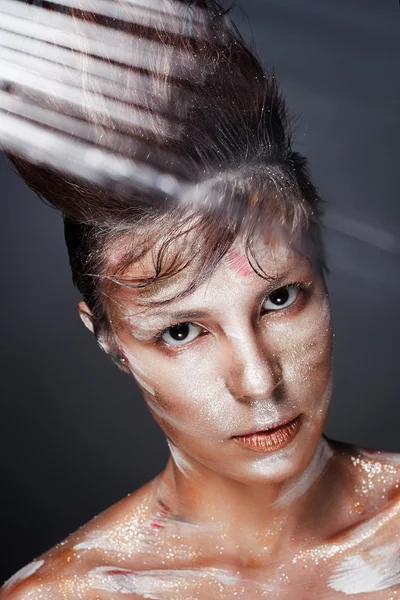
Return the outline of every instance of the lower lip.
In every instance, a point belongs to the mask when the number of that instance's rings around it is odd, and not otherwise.
[[[240,445],[252,451],[265,454],[274,452],[287,446],[296,436],[300,428],[300,415],[296,419],[286,424],[267,431],[259,432],[250,435],[233,437],[233,440]]]

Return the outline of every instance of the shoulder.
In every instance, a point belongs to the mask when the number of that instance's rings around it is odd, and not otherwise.
[[[380,489],[382,483],[384,488],[389,491],[389,485],[393,483],[394,489],[400,488],[400,454],[354,445],[337,442],[331,442],[336,446],[336,450],[343,458],[347,465],[349,470],[353,475],[354,481],[368,479],[370,491],[375,486]]]
[[[87,587],[85,582],[85,578],[80,576],[81,565],[77,566],[76,561],[71,560],[71,552],[57,552],[57,556],[52,558],[44,556],[33,561],[21,569],[5,582],[0,591],[0,600],[51,600],[55,598],[79,598],[84,597],[90,600],[95,597]]]
[[[343,501],[338,508],[342,518],[340,526],[323,544],[317,551],[322,556],[332,559],[329,581],[329,587],[345,594],[366,594],[372,591],[393,589],[399,582],[400,530],[400,455],[334,442],[339,469],[341,486],[344,492]]]
[[[151,483],[139,490],[103,512],[53,548],[21,569],[5,582],[0,591],[0,600],[51,600],[58,598],[98,600],[98,592],[92,584],[92,574],[97,576],[99,569],[106,565],[108,556],[123,549],[123,545],[129,543],[132,549],[142,522],[151,518]],[[131,566],[135,565],[135,556],[131,554]]]
[[[331,442],[335,448],[337,457],[340,462],[342,471],[345,475],[344,479],[347,483],[350,512],[358,514],[361,520],[368,519],[373,516],[385,513],[389,511],[393,518],[390,519],[393,533],[400,528],[400,454],[383,451],[337,442]]]

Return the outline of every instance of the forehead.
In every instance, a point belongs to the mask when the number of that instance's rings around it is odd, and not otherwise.
[[[239,236],[235,240],[227,252],[211,272],[204,277],[202,270],[204,263],[204,256],[200,250],[197,254],[197,246],[194,239],[192,245],[186,245],[184,250],[179,242],[175,248],[172,243],[169,247],[171,261],[176,260],[176,253],[184,265],[175,274],[163,276],[163,272],[154,282],[142,287],[134,287],[140,280],[153,278],[156,272],[157,248],[144,254],[140,259],[127,267],[123,274],[123,285],[114,286],[111,295],[111,305],[123,312],[125,307],[141,309],[145,312],[163,304],[184,306],[196,303],[209,303],[217,294],[219,298],[222,287],[229,292],[234,290],[239,293],[265,287],[267,283],[273,284],[298,269],[310,268],[309,262],[305,256],[288,244],[282,236],[275,236],[265,240],[260,237],[254,244],[251,254],[247,251],[244,238]],[[122,247],[116,249],[114,259],[124,252]],[[182,256],[187,251],[188,256]]]

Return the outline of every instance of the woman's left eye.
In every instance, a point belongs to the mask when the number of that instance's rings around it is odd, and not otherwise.
[[[297,298],[299,291],[299,287],[295,284],[290,284],[283,287],[277,289],[271,292],[263,304],[263,309],[266,311],[274,310],[278,310],[286,308],[292,304]]]
[[[181,346],[186,344],[190,342],[199,336],[203,329],[199,326],[189,322],[184,322],[170,327],[164,331],[160,338],[169,345],[174,346]]]

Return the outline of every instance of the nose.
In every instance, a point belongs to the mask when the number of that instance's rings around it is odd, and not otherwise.
[[[273,350],[265,339],[254,331],[248,330],[239,337],[229,340],[229,348],[228,352],[229,360],[227,367],[227,378],[226,383],[230,392],[238,401],[247,402],[259,400],[277,399],[279,389],[282,383],[282,371],[279,360]]]

